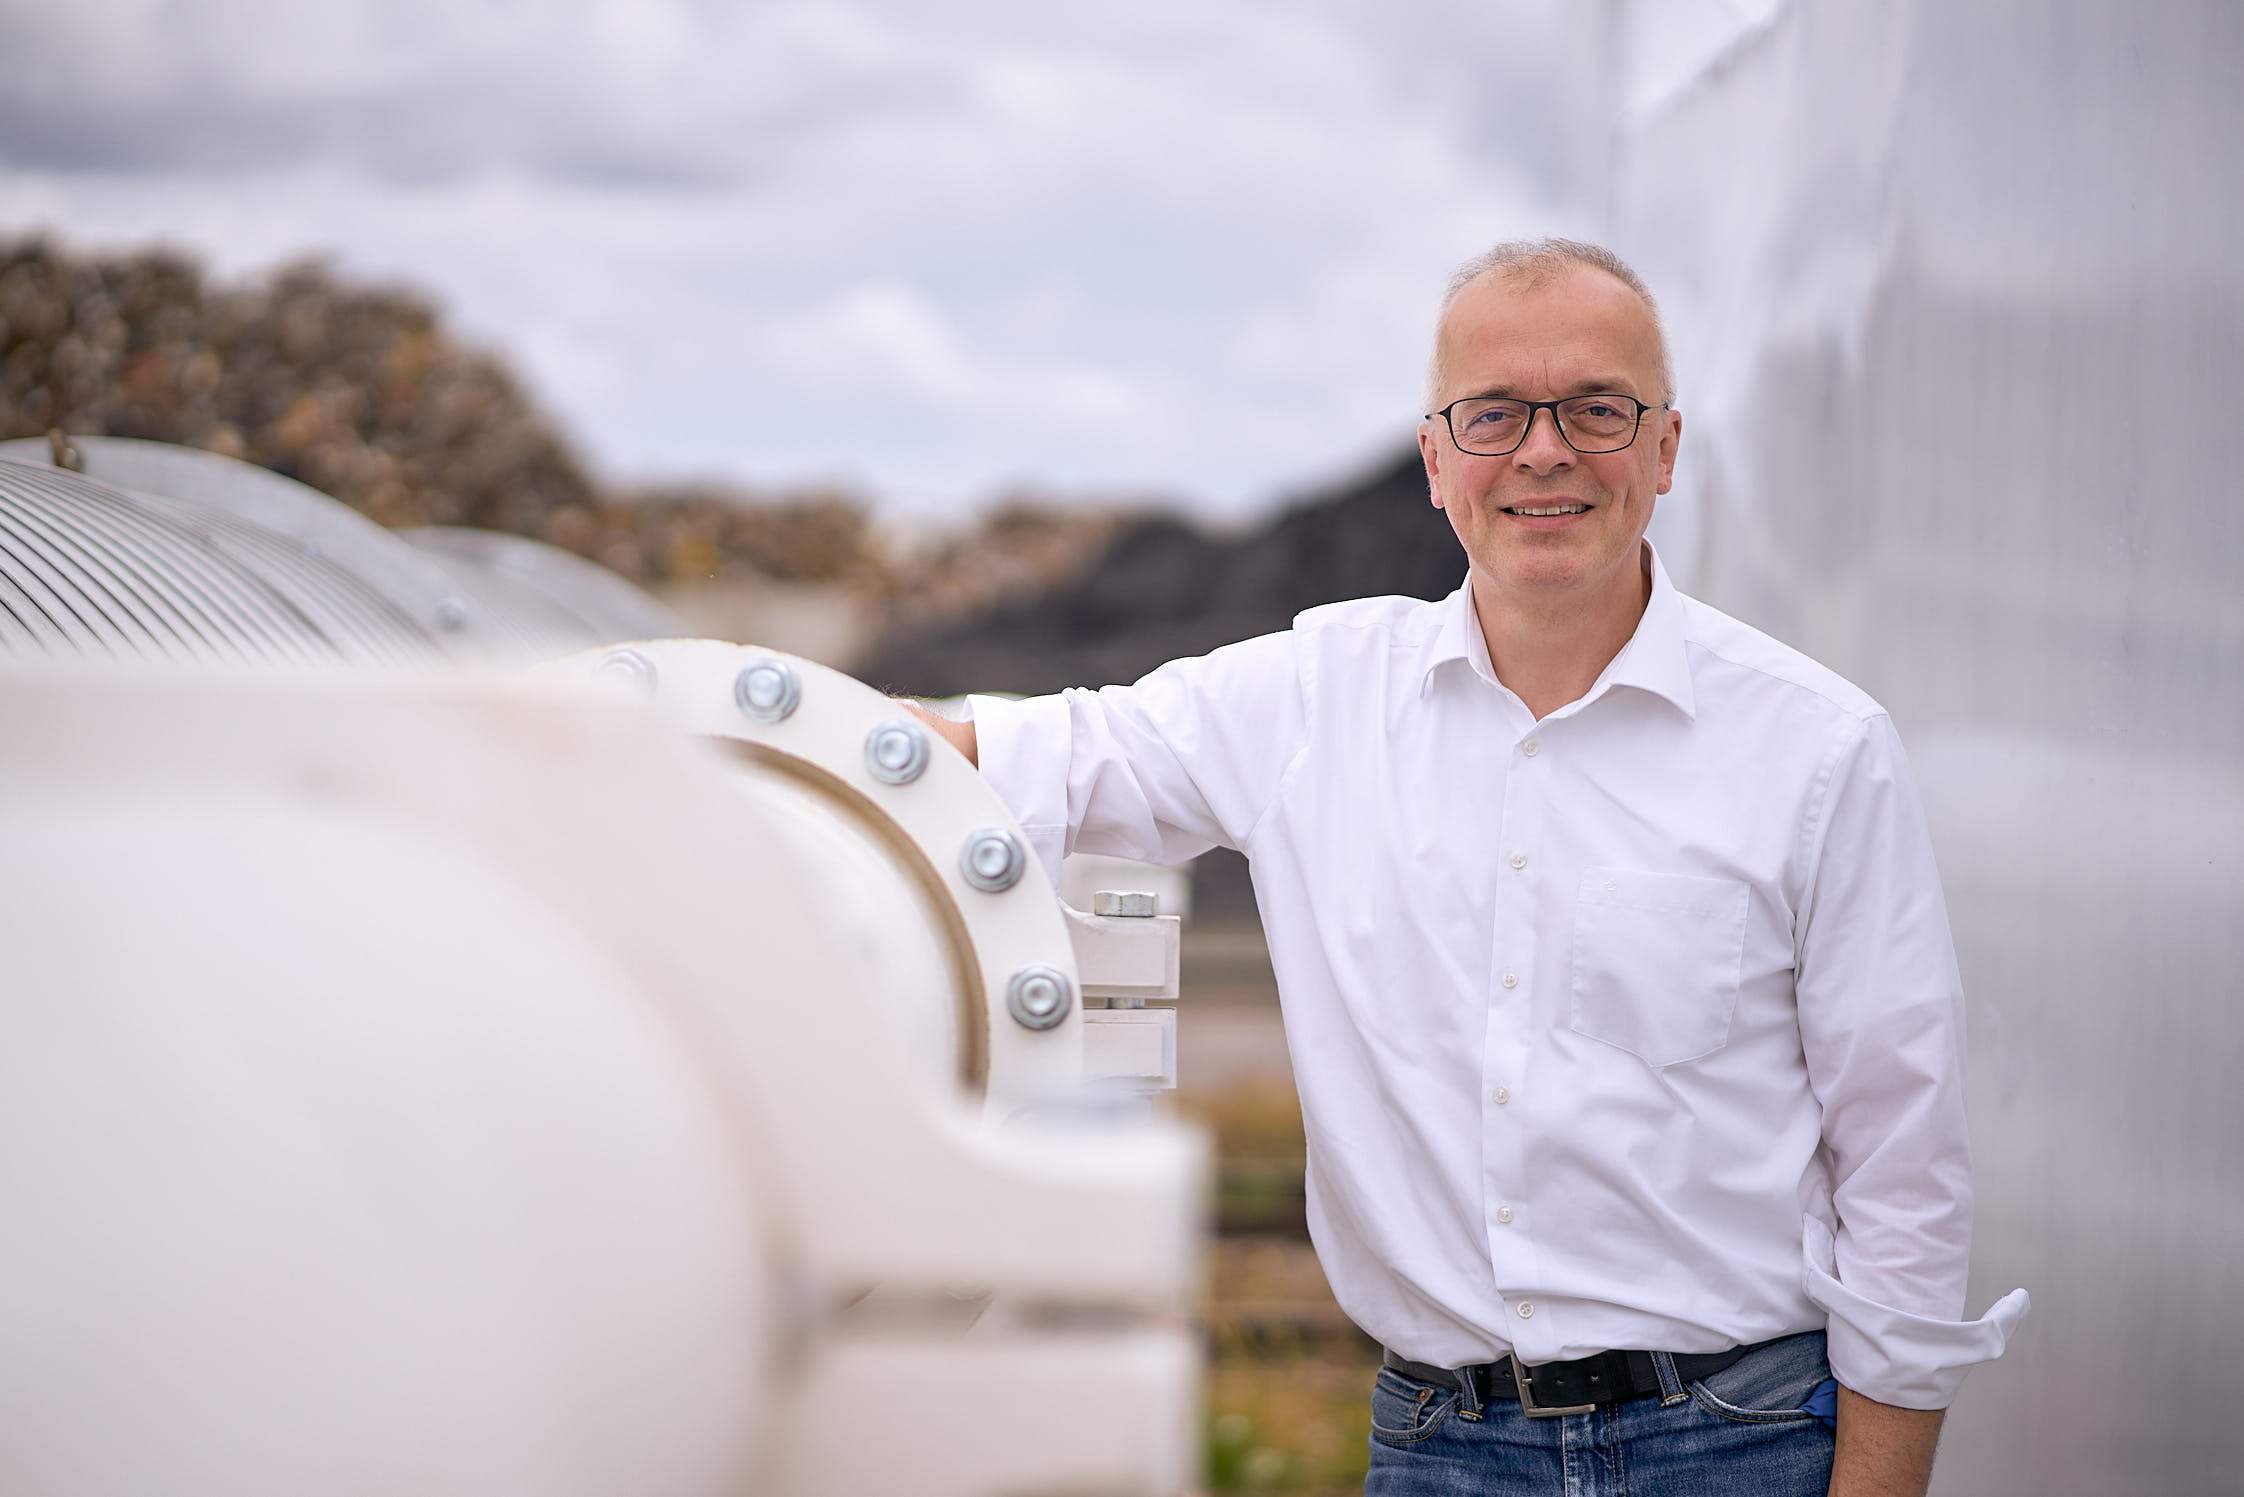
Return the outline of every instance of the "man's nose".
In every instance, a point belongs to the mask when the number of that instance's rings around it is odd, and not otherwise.
[[[1522,442],[1513,454],[1516,466],[1538,473],[1546,473],[1570,465],[1575,455],[1559,428],[1555,411],[1546,408],[1531,412],[1529,426]]]

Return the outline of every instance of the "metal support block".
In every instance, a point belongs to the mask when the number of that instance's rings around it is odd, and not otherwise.
[[[1108,1009],[1087,1010],[1083,1015],[1086,1079],[1122,1083],[1127,1090],[1173,1090],[1177,1083],[1176,1048],[1177,1010],[1169,1008]]]
[[[1109,1008],[1136,1008],[1148,1000],[1174,1000],[1180,992],[1181,921],[1173,916],[1140,917],[1091,915],[1063,904],[1084,998],[1105,1001]]]

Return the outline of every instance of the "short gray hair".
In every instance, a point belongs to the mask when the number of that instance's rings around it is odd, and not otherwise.
[[[1530,290],[1545,284],[1572,266],[1599,270],[1618,280],[1642,300],[1652,320],[1658,349],[1662,402],[1675,400],[1675,384],[1669,351],[1656,300],[1640,276],[1614,252],[1601,245],[1562,237],[1505,241],[1464,263],[1451,275],[1437,314],[1435,343],[1427,375],[1427,405],[1438,397],[1442,380],[1440,327],[1455,301],[1467,286],[1492,273],[1520,281]]]

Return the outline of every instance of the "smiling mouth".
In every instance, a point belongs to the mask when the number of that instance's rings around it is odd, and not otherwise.
[[[1504,506],[1502,512],[1513,515],[1531,517],[1558,516],[1585,513],[1591,506],[1577,502],[1538,506]]]

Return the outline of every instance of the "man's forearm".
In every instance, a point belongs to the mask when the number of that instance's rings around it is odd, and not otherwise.
[[[1838,1389],[1836,1445],[1829,1497],[1923,1497],[1928,1487],[1936,1445],[1945,1411],[1908,1409],[1880,1403],[1843,1386]]]
[[[970,721],[956,721],[948,719],[919,704],[907,701],[899,703],[978,767],[978,742],[974,723]]]

